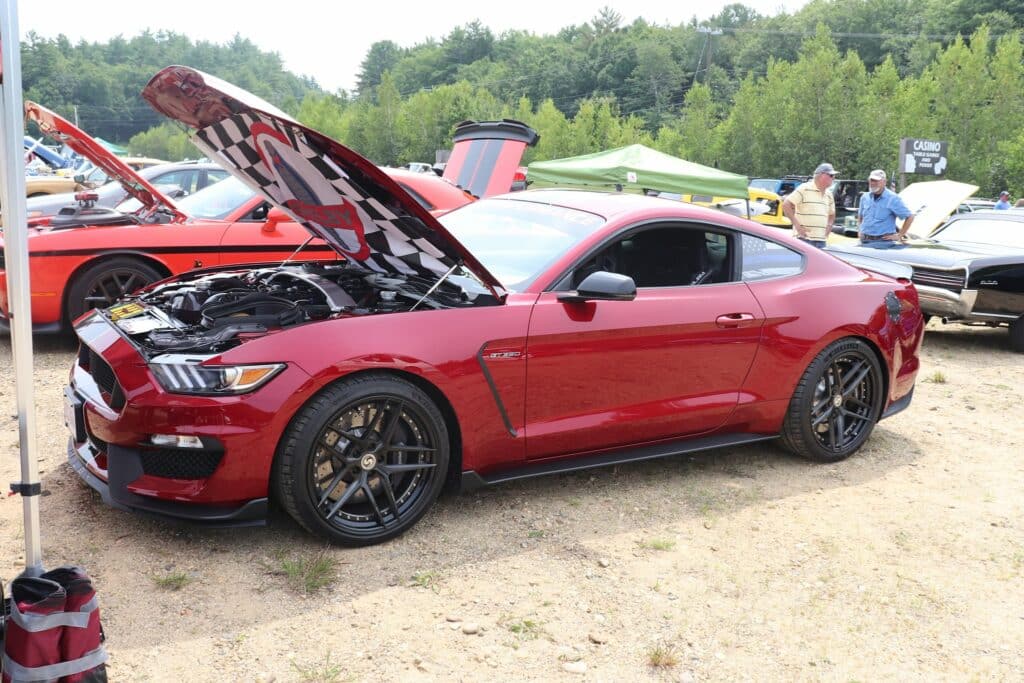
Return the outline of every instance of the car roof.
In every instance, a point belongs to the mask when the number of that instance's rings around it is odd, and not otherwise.
[[[666,198],[631,193],[611,192],[582,189],[571,189],[546,188],[533,189],[496,196],[490,200],[510,200],[535,202],[564,207],[599,215],[609,222],[628,213],[636,213],[640,219],[653,219],[662,218],[711,224],[738,230],[777,241],[782,237],[788,237],[790,232],[768,226],[715,209]]]
[[[1024,222],[1024,211],[1010,209],[1006,210],[987,209],[968,213],[954,214],[943,226],[956,222],[964,221],[995,220],[1013,222]]]
[[[500,198],[530,201],[575,209],[599,215],[609,219],[629,212],[647,210],[659,207],[668,208],[682,217],[690,215],[696,219],[717,218],[726,214],[669,198],[649,196],[633,193],[578,189],[543,188],[499,195]]]
[[[171,170],[184,169],[219,170],[224,170],[221,166],[215,163],[211,162],[181,161],[183,162],[164,162],[138,170],[139,175],[148,178]]]

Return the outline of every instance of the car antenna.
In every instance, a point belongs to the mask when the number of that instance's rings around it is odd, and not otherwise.
[[[441,276],[428,290],[409,310],[410,312],[414,310],[442,284],[456,269],[463,264],[460,262],[456,262],[452,267]]]

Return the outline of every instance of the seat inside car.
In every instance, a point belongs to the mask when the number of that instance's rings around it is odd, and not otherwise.
[[[703,231],[674,228],[666,228],[642,232],[622,242],[622,272],[632,277],[638,287],[657,287],[684,286],[706,282],[710,271],[707,247]]]

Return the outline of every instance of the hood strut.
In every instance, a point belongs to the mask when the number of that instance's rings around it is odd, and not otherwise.
[[[457,262],[450,267],[427,291],[410,309],[412,312],[435,291],[454,271],[463,264]]]

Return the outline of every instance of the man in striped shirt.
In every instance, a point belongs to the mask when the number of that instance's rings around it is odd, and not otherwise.
[[[812,180],[802,184],[787,195],[783,203],[783,213],[791,220],[794,231],[799,239],[820,248],[825,247],[829,230],[835,219],[835,205],[833,196],[828,190],[832,185],[836,172],[830,163],[822,163],[815,170]]]

